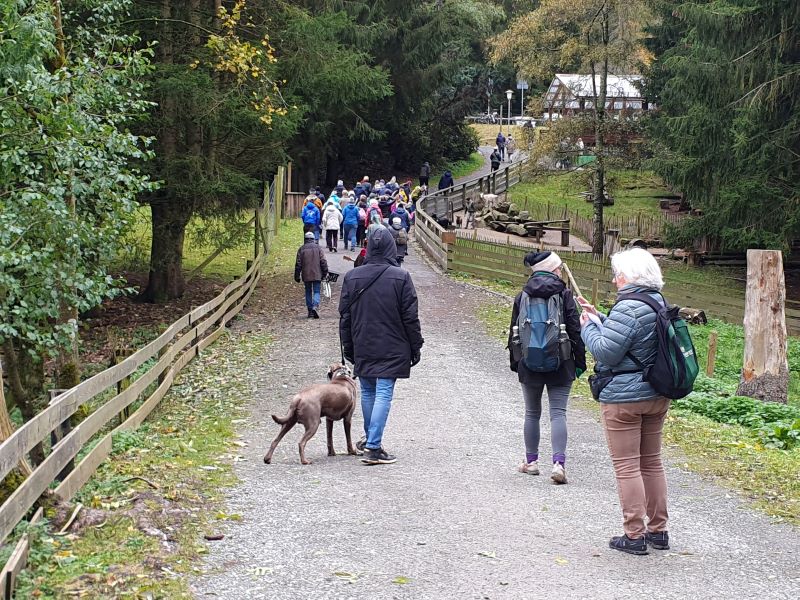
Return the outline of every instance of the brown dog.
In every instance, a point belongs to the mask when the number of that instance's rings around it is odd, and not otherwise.
[[[356,386],[348,368],[338,363],[334,363],[329,367],[328,376],[330,383],[313,385],[302,389],[291,401],[288,414],[282,418],[272,414],[272,420],[283,426],[264,457],[264,463],[270,464],[274,451],[281,440],[299,421],[306,429],[299,443],[300,460],[303,465],[312,464],[306,459],[304,451],[306,444],[316,433],[322,417],[326,417],[328,456],[336,456],[333,445],[333,421],[343,419],[348,452],[351,456],[357,454],[351,440],[351,422],[356,403]]]

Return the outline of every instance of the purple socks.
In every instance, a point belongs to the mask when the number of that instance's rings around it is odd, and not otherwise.
[[[563,453],[553,454],[553,463],[560,463],[563,467],[565,463],[565,454]]]
[[[538,461],[538,454],[536,454],[526,453],[526,462],[529,464]]]

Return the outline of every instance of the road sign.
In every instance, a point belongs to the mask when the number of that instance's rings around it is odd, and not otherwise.
[[[524,80],[520,79],[518,80],[517,81],[517,86],[516,84],[517,89],[524,90],[525,90],[529,89],[529,85],[527,80]]]

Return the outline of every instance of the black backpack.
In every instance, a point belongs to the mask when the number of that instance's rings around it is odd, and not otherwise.
[[[646,366],[629,352],[627,356],[643,371],[643,380],[647,382],[662,396],[672,399],[678,399],[687,396],[693,389],[693,385],[699,371],[699,366],[694,346],[686,323],[679,315],[679,307],[667,305],[663,306],[648,293],[631,293],[620,296],[619,300],[635,300],[645,303],[657,313],[656,331],[658,345],[655,362]]]

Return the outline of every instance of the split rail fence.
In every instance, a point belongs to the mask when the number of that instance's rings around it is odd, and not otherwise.
[[[591,253],[569,251],[559,247],[508,240],[504,244],[481,236],[479,232],[448,232],[431,218],[431,213],[442,214],[450,204],[458,211],[463,205],[463,199],[478,191],[502,192],[519,180],[522,163],[515,163],[491,176],[500,185],[488,190],[486,175],[427,196],[421,201],[417,211],[415,233],[417,241],[439,267],[446,271],[467,273],[486,280],[503,280],[522,286],[528,278],[529,270],[522,264],[525,254],[536,248],[556,250],[570,268],[582,292],[588,297],[593,296],[595,302],[611,303],[616,295],[608,258],[594,258]],[[742,324],[745,310],[745,291],[725,290],[724,294],[718,285],[686,281],[671,275],[667,278],[664,294],[673,304],[704,310],[707,315],[735,324]],[[789,335],[800,335],[800,301],[786,300],[786,324]],[[551,218],[560,216],[557,211],[545,216]]]
[[[0,506],[0,542],[4,542],[23,520],[32,525],[42,518],[41,500],[45,494],[53,494],[58,500],[69,501],[111,453],[114,435],[123,431],[136,429],[161,401],[182,369],[223,334],[228,324],[244,307],[262,276],[263,258],[268,254],[280,220],[286,181],[286,170],[281,166],[271,185],[265,187],[264,200],[255,213],[254,258],[242,276],[230,284],[215,298],[192,310],[173,323],[157,338],[120,362],[56,396],[45,409],[23,425],[0,445],[0,479],[6,478],[21,462],[28,460],[28,454],[38,443],[53,439],[50,434],[56,433],[57,438],[46,457]],[[0,573],[0,598],[6,600],[12,598],[17,576],[26,565],[31,541],[25,532],[16,542],[9,559]],[[69,423],[82,406],[91,406],[92,412],[73,427]]]

